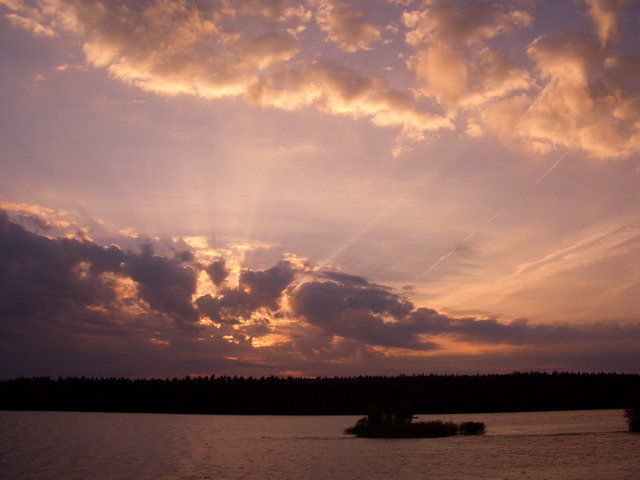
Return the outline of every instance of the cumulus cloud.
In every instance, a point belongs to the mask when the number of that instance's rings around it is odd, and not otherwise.
[[[434,97],[449,109],[482,104],[488,100],[500,97],[517,90],[527,89],[531,82],[528,72],[517,66],[514,60],[504,53],[492,49],[487,46],[487,41],[516,29],[526,27],[531,23],[531,17],[528,13],[518,10],[507,11],[502,5],[475,1],[457,2],[445,2],[437,1],[425,3],[422,9],[403,12],[403,22],[407,29],[406,41],[416,52],[408,59],[408,65],[423,85],[422,92],[426,95]]]
[[[372,44],[381,40],[380,30],[372,23],[364,19],[363,12],[351,10],[348,4],[340,0],[316,0],[317,10],[317,15],[316,19],[320,27],[327,35],[327,39],[336,44],[341,49],[347,52],[370,49]]]
[[[330,62],[318,62],[300,68],[279,73],[267,81],[252,88],[248,97],[253,101],[262,105],[292,110],[307,106],[314,106],[327,113],[347,115],[358,117],[370,118],[374,124],[381,126],[401,126],[407,134],[419,137],[423,131],[453,128],[449,118],[424,111],[415,106],[412,95],[393,90],[383,77],[360,75],[352,70]]]
[[[596,48],[583,35],[567,34],[555,36],[543,36],[535,40],[528,48],[528,54],[535,61],[538,74],[543,83],[543,88],[534,96],[521,95],[492,105],[480,114],[486,127],[506,138],[516,136],[525,141],[532,149],[545,152],[557,146],[588,152],[593,158],[625,158],[640,151],[640,109],[637,104],[640,94],[634,73],[640,64],[640,53],[618,54]],[[509,125],[510,132],[500,130]]]
[[[114,77],[148,90],[166,94],[193,94],[208,98],[215,98],[239,95],[267,69],[291,59],[298,53],[296,38],[311,14],[304,7],[285,0],[262,2],[253,0],[202,2],[158,0],[147,2],[105,2],[98,0],[83,1],[65,0],[37,0],[33,8],[26,7],[24,2],[12,1],[8,6],[48,31],[69,31],[80,37],[87,61],[94,66],[108,69]]]
[[[383,287],[368,282],[358,277],[347,276],[337,277],[333,276],[334,281],[313,281],[304,283],[292,291],[290,300],[293,315],[302,317],[312,324],[319,327],[329,334],[364,341],[369,344],[421,349],[434,347],[428,342],[420,342],[410,324],[398,323],[397,319],[403,317],[413,309],[411,303]]]
[[[585,0],[591,10],[589,12],[596,27],[596,30],[601,46],[605,47],[609,43],[616,42],[619,38],[619,34],[617,26],[619,12],[624,0]]]
[[[282,1],[276,3],[280,8],[263,8],[254,2],[218,3],[203,7],[193,3],[159,0],[152,2],[131,2],[120,7],[96,1],[75,10],[78,26],[76,31],[84,40],[83,49],[88,61],[95,66],[108,68],[113,76],[148,90],[169,94],[186,93],[211,98],[240,95],[251,84],[255,82],[262,71],[292,58],[297,54],[296,41],[297,30],[306,19],[306,11],[294,11]],[[250,22],[257,22],[258,28],[250,29],[245,26]]]
[[[40,229],[47,231],[56,228],[67,229],[72,226],[72,221],[69,220],[65,212],[58,212],[51,208],[19,202],[13,202],[0,198],[0,210],[11,212],[18,218]]]
[[[291,0],[265,1],[248,0],[210,2],[154,0],[149,2],[120,2],[57,0],[37,0],[34,8],[27,9],[22,2],[13,2],[10,7],[52,31],[67,30],[79,37],[88,63],[95,67],[107,69],[113,77],[146,90],[162,94],[189,94],[211,99],[244,96],[261,105],[288,109],[315,106],[328,113],[371,119],[378,126],[408,128],[418,137],[422,132],[451,126],[446,118],[420,110],[411,94],[393,90],[384,79],[365,75],[344,67],[336,68],[297,61],[300,48],[299,37],[310,21],[311,13],[305,6]],[[317,20],[332,40],[347,52],[369,48],[380,36],[378,29],[341,3],[324,1],[318,4]]]
[[[206,271],[214,284],[219,286],[226,279],[229,274],[229,270],[227,269],[225,259],[221,258],[211,262],[207,267]]]
[[[421,9],[403,12],[403,21],[407,28],[406,41],[416,51],[408,60],[408,66],[423,84],[422,93],[435,98],[451,112],[465,108],[468,116],[467,134],[478,137],[487,132],[497,135],[508,143],[523,144],[533,151],[546,152],[558,147],[586,152],[594,158],[627,158],[639,151],[638,96],[640,92],[631,72],[637,66],[638,52],[619,54],[615,50],[620,44],[618,23],[623,1],[587,1],[595,30],[539,36],[526,48],[526,57],[533,62],[533,68],[523,68],[523,59],[510,52],[495,49],[491,40],[530,26],[533,16],[523,10],[509,10],[498,4],[479,2],[427,2]],[[597,38],[600,48],[593,46]]]
[[[13,26],[22,28],[33,33],[33,34],[37,36],[52,37],[57,36],[54,30],[39,23],[36,20],[16,14],[6,14],[5,16],[10,22]]]
[[[13,223],[4,214],[1,222],[2,236],[2,292],[5,321],[17,321],[23,317],[50,322],[64,322],[87,326],[95,324],[118,323],[125,317],[135,320],[140,315],[153,315],[167,319],[182,327],[194,323],[197,319],[189,301],[194,284],[194,273],[192,269],[181,265],[179,260],[154,255],[148,246],[140,255],[123,251],[116,246],[100,247],[88,239],[64,238],[49,238],[36,235]]]
[[[377,126],[402,130],[394,154],[405,151],[408,142],[424,139],[427,133],[459,126],[472,138],[492,134],[506,143],[543,153],[559,147],[580,151],[599,159],[626,158],[640,152],[637,70],[639,53],[633,39],[624,38],[620,24],[630,3],[619,0],[586,0],[564,33],[534,32],[533,17],[553,14],[546,6],[517,2],[518,8],[493,2],[465,0],[416,2],[391,0],[377,4],[394,4],[387,22],[393,32],[404,33],[405,45],[382,43],[380,30],[347,0],[219,0],[211,2],[155,0],[145,2],[90,0],[2,0],[9,23],[44,38],[70,33],[80,41],[88,65],[108,70],[112,77],[151,92],[170,95],[185,94],[211,99],[238,97],[261,106],[291,110],[312,107],[330,115],[342,115],[370,120]],[[374,75],[336,62],[318,49],[317,33],[357,58],[370,49],[386,63],[373,67]],[[402,59],[405,68],[389,68],[390,54]],[[358,65],[370,65],[370,59]]]

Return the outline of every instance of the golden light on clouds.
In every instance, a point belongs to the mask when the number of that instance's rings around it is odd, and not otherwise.
[[[579,150],[598,158],[627,157],[639,151],[638,126],[624,112],[630,109],[637,116],[633,101],[638,92],[627,82],[628,70],[637,60],[636,55],[617,54],[621,2],[587,1],[594,32],[536,36],[521,50],[495,48],[492,42],[497,38],[506,39],[530,31],[534,16],[525,9],[481,2],[429,2],[401,12],[396,24],[404,27],[395,41],[405,43],[408,48],[406,67],[417,83],[417,89],[395,90],[384,77],[359,72],[330,61],[302,61],[309,24],[315,19],[326,40],[347,53],[387,48],[378,26],[344,0],[320,0],[309,2],[279,1],[266,8],[261,2],[214,2],[205,6],[185,1],[175,2],[159,1],[117,6],[96,0],[81,4],[70,1],[38,0],[32,8],[20,1],[2,2],[11,12],[6,17],[17,28],[24,28],[38,35],[52,36],[66,31],[80,38],[87,63],[108,70],[114,78],[151,92],[173,95],[186,94],[209,98],[244,97],[259,105],[295,111],[312,105],[325,113],[369,119],[374,125],[399,129],[417,139],[430,132],[453,128],[453,119],[473,118],[471,132],[502,130],[496,123],[512,120],[483,114],[501,107],[493,102],[512,104],[519,97],[528,107],[516,117],[516,137],[533,148],[562,146]],[[436,100],[440,107],[431,111],[421,108],[412,91]],[[589,48],[587,38],[595,33],[602,48]],[[488,123],[484,129],[477,122]]]

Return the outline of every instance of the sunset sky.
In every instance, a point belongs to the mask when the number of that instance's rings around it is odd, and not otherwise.
[[[633,0],[514,0],[510,2],[414,0],[0,0],[0,378],[48,375],[164,377],[184,374],[321,375],[506,372],[518,370],[640,371],[640,3]]]

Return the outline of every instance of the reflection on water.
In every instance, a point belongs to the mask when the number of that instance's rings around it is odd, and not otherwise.
[[[57,412],[0,412],[0,479],[247,479],[387,479],[598,480],[638,480],[640,435],[628,434],[621,410],[596,411],[420,416],[420,420],[439,419],[456,421],[477,420],[487,423],[488,434],[478,437],[454,437],[431,439],[360,439],[343,434],[342,430],[356,421],[357,416],[312,417],[167,415]]]

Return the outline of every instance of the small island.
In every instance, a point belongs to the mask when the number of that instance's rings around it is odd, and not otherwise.
[[[425,422],[413,422],[414,417],[406,407],[396,405],[389,402],[384,402],[372,405],[368,415],[359,419],[355,425],[344,430],[345,434],[352,434],[364,438],[431,438],[452,436],[460,434],[465,435],[477,435],[486,433],[486,425],[482,422],[463,422],[459,424],[452,422],[446,422],[438,420]]]

